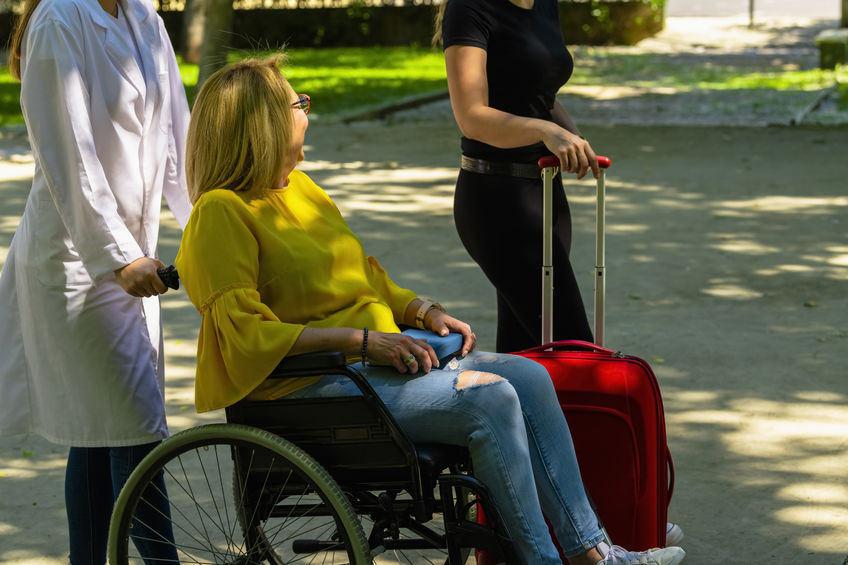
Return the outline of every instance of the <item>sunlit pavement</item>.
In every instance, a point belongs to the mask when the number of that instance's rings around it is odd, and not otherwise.
[[[835,19],[839,17],[839,0],[806,0],[802,2],[797,0],[666,0],[666,12],[669,17],[731,17],[743,15],[747,17],[752,5],[754,10],[755,20],[759,17],[771,18],[776,17],[811,18]]]

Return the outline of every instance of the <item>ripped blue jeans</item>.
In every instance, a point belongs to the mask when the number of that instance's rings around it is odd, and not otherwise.
[[[393,367],[354,366],[363,373],[412,441],[462,445],[469,449],[476,477],[488,486],[519,555],[532,565],[562,563],[549,535],[542,511],[551,522],[559,543],[567,557],[583,553],[603,542],[603,533],[585,493],[568,427],[559,405],[550,377],[542,365],[518,356],[474,351],[466,357],[452,361],[445,367],[411,376],[397,373]],[[345,377],[327,376],[317,383],[293,393],[289,398],[358,394],[358,389]],[[491,373],[503,379],[493,380],[477,376],[473,372]]]

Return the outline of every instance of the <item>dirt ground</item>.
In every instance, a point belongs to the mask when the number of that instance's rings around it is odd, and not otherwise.
[[[614,160],[608,175],[608,285],[607,346],[648,359],[658,375],[664,396],[670,446],[675,460],[677,481],[670,516],[685,529],[686,563],[695,565],[788,563],[840,565],[848,558],[848,371],[844,360],[848,345],[848,195],[845,182],[848,130],[843,127],[757,127],[594,124],[582,128],[594,147]],[[432,119],[408,118],[343,126],[315,121],[308,132],[306,170],[334,197],[371,254],[377,256],[399,284],[436,299],[475,328],[482,348],[493,347],[494,291],[458,242],[451,216],[452,194],[458,159],[458,133],[450,118],[433,108]],[[68,561],[62,484],[66,449],[32,436],[0,438],[0,563],[57,565]],[[197,316],[182,291],[164,296],[169,416],[172,431],[223,418],[221,413],[197,416],[192,405]],[[7,131],[0,142],[0,262],[4,259],[32,177],[32,161],[23,138]],[[587,302],[591,302],[593,247],[593,183],[575,181],[567,184],[575,222],[574,260]],[[165,212],[161,256],[166,263],[175,257],[180,231]],[[615,465],[616,452],[610,451],[608,464]]]

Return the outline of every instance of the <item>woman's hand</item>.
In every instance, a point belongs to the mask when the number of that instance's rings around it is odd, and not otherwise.
[[[121,268],[114,271],[117,282],[127,293],[135,297],[148,297],[165,293],[167,288],[158,275],[157,270],[166,266],[158,259],[142,257]]]
[[[550,121],[542,134],[542,141],[549,150],[560,159],[562,171],[576,173],[579,179],[583,178],[590,168],[595,178],[599,178],[599,168],[597,162],[597,158],[588,141]]]
[[[434,365],[438,368],[438,359],[432,347],[424,339],[416,339],[406,335],[397,333],[385,333],[372,330],[368,336],[366,356],[375,364],[394,366],[399,373],[406,373],[415,374],[420,370],[428,374]]]
[[[460,333],[463,337],[463,346],[461,351],[461,355],[465,355],[476,347],[476,336],[471,330],[470,325],[447,314],[437,309],[433,308],[427,314],[424,319],[425,326],[434,332],[444,337],[450,333]]]

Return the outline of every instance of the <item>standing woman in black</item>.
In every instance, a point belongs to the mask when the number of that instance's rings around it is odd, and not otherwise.
[[[565,45],[560,27],[557,0],[443,0],[436,18],[435,42],[443,42],[452,110],[462,133],[462,167],[457,180],[454,205],[455,224],[465,247],[496,288],[498,309],[497,352],[513,352],[541,344],[542,187],[537,158],[551,153],[559,157],[562,170],[582,178],[590,169],[597,179],[599,172],[595,154],[555,95],[572,75],[573,60]],[[553,338],[594,341],[570,260],[571,217],[559,174],[554,180],[553,222],[554,310]],[[683,529],[672,523],[667,524],[667,545],[677,545],[683,540]]]
[[[439,8],[436,25],[436,41],[440,35],[445,54],[449,92],[454,115],[462,133],[462,168],[457,181],[454,205],[455,222],[463,244],[497,290],[498,320],[496,351],[511,352],[541,344],[542,186],[537,158],[551,153],[559,157],[562,169],[581,178],[589,171],[599,176],[595,153],[554,96],[571,75],[574,62],[564,43],[559,22],[557,0],[446,0]],[[554,185],[554,339],[593,340],[580,292],[570,263],[571,217],[559,174]]]

